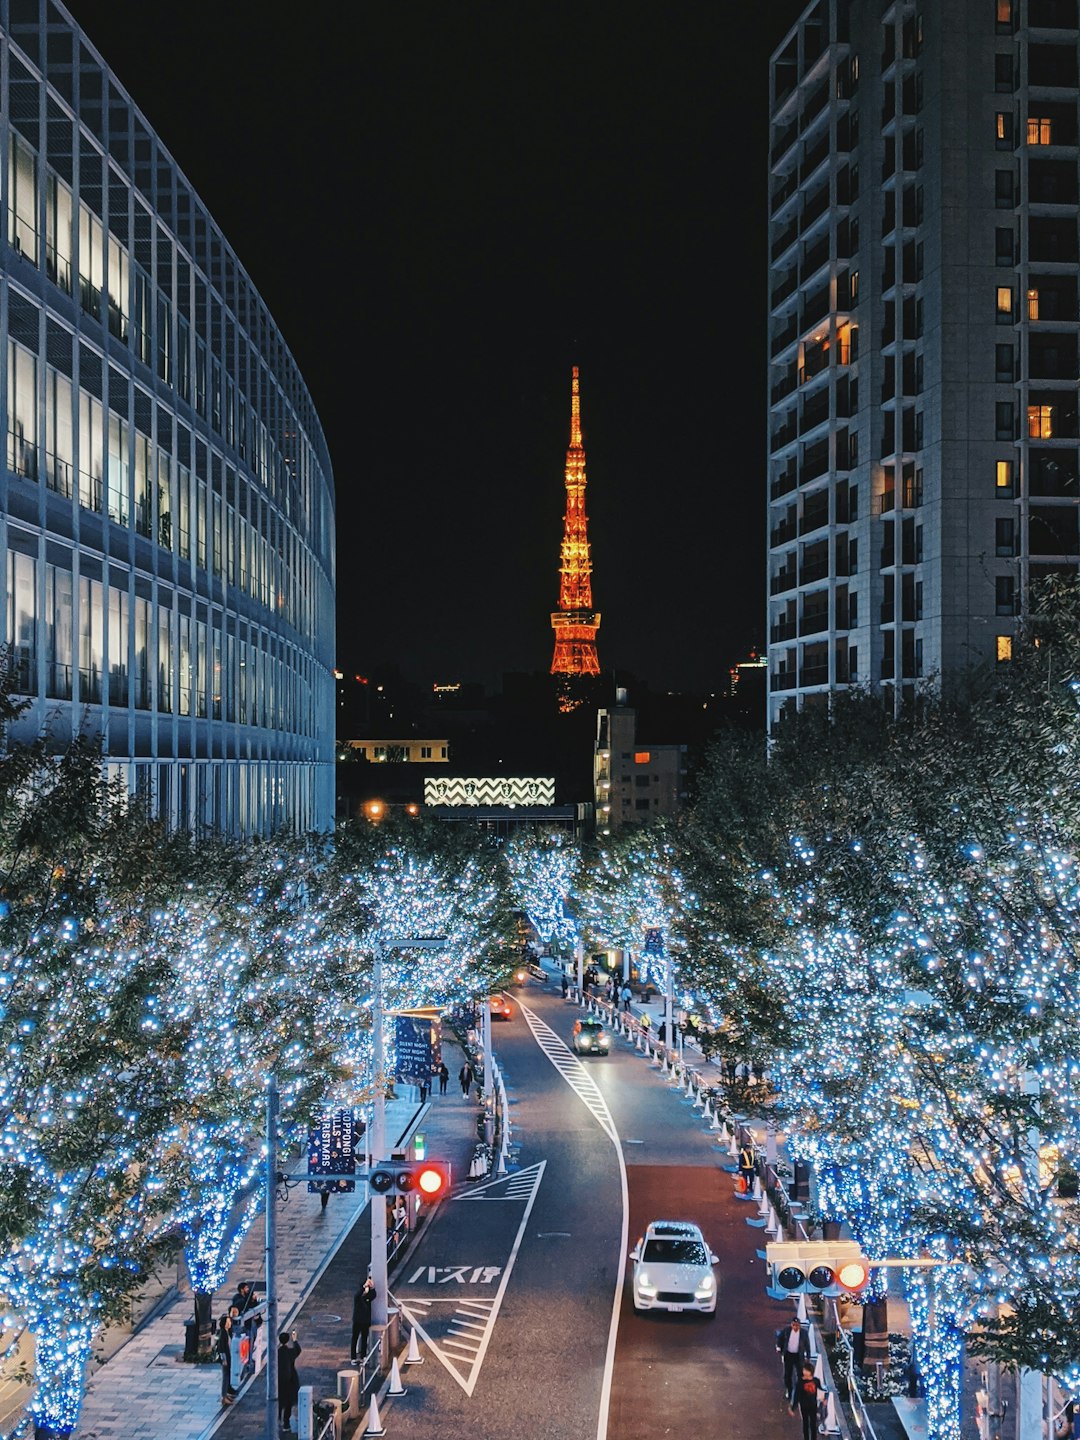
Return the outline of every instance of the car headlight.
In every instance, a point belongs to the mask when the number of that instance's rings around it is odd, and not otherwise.
[[[701,1280],[696,1288],[695,1293],[700,1296],[707,1296],[712,1293],[715,1288],[715,1278],[710,1274],[706,1274]]]
[[[642,1271],[637,1275],[636,1280],[638,1288],[643,1292],[655,1294],[657,1287],[650,1282],[647,1272]]]

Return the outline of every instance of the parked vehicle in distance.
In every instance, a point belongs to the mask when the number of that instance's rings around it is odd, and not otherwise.
[[[572,1048],[577,1055],[594,1054],[605,1054],[609,1053],[612,1038],[599,1019],[588,1017],[577,1019],[573,1028],[572,1039]]]
[[[630,1253],[633,1264],[632,1283],[634,1308],[637,1313],[660,1308],[671,1312],[694,1311],[715,1314],[718,1286],[713,1270],[720,1260],[708,1247],[701,1230],[696,1224],[686,1221],[656,1220],[648,1225],[645,1234]]]
[[[489,1001],[490,1012],[492,1019],[510,1020],[513,1015],[513,1007],[511,1002],[505,994],[499,992],[490,996]]]

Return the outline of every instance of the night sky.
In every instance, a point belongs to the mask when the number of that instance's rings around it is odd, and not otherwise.
[[[553,643],[548,612],[557,604],[571,364],[580,366],[600,662],[664,688],[717,690],[729,665],[764,640],[766,156],[768,55],[803,6],[795,0],[702,0],[698,3],[422,3],[270,5],[231,0],[164,8],[141,0],[82,0],[70,8],[184,170],[256,283],[302,369],[327,435],[338,493],[338,663],[354,672],[394,663],[413,681],[498,681],[505,670],[547,670]]]

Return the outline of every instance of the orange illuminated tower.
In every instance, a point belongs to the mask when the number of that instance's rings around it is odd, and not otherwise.
[[[586,468],[580,421],[579,372],[576,366],[572,370],[570,442],[565,465],[566,507],[561,551],[559,608],[550,615],[556,641],[550,674],[567,677],[597,676],[600,672],[595,639],[602,618],[592,607],[590,548],[587,533],[587,517],[585,508]]]

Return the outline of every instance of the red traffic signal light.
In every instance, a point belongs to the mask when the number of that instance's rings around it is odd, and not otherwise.
[[[432,1203],[445,1197],[451,1187],[451,1167],[448,1161],[380,1161],[371,1171],[369,1177],[369,1188],[377,1194],[416,1192],[421,1200]]]
[[[451,1181],[451,1168],[448,1162],[426,1161],[415,1167],[414,1186],[416,1193],[425,1201],[430,1203],[442,1198],[449,1192]]]

